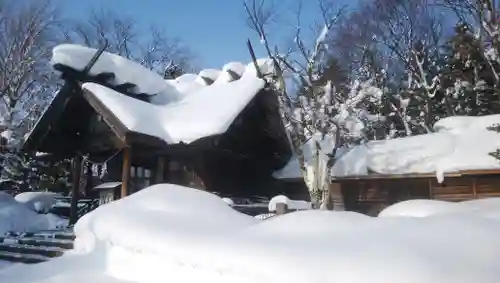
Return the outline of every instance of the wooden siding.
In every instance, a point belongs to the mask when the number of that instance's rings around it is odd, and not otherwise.
[[[368,179],[346,180],[338,181],[341,185],[346,210],[356,211],[370,215],[376,215],[384,208],[390,205],[401,201],[413,199],[432,199],[450,201],[458,201],[469,200],[479,198],[500,197],[500,175],[466,175],[459,177],[447,177],[442,184],[438,183],[435,177],[398,179]]]

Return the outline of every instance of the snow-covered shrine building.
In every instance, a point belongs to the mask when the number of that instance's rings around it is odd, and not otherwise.
[[[477,117],[468,117],[460,116],[444,118],[435,124],[433,133],[389,140],[373,141],[355,147],[345,153],[340,153],[332,170],[332,195],[340,196],[343,201],[342,205],[348,210],[374,215],[389,205],[401,201],[412,199],[432,199],[450,201],[461,201],[481,198],[500,197],[500,161],[490,154],[500,149],[500,134],[487,128],[500,124],[500,114]],[[302,178],[297,159],[293,158],[285,167],[274,174],[278,178],[300,182]]]
[[[264,195],[308,193],[304,186],[286,187],[283,182],[272,177],[273,172],[285,166],[292,154],[279,113],[277,96],[267,88],[265,81],[259,77],[255,65],[264,73],[269,66],[268,60],[258,60],[247,65],[235,62],[227,64],[220,70],[204,70],[197,74],[186,74],[172,80],[168,80],[136,63],[114,54],[77,45],[65,44],[53,48],[52,66],[61,73],[64,84],[27,138],[24,147],[24,151],[49,153],[58,158],[76,158],[74,164],[78,167],[83,157],[94,162],[107,161],[107,174],[104,181],[120,181],[122,197],[151,184],[167,182],[203,188],[207,190],[236,195]],[[81,168],[76,168],[73,175],[79,175]],[[76,180],[72,186],[79,187]]]

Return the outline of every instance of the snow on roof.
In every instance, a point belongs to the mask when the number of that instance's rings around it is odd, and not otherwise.
[[[373,173],[383,175],[435,173],[441,182],[444,174],[468,170],[500,169],[500,162],[488,154],[500,148],[500,134],[486,128],[500,123],[500,114],[477,117],[458,116],[445,118],[437,122],[434,126],[435,133],[381,141],[373,141],[355,147],[344,154],[339,153],[339,157],[332,169],[332,177],[344,177],[365,176]],[[292,158],[288,165],[273,175],[278,178],[303,178],[296,158]],[[311,154],[311,144],[307,143],[303,148],[307,160]]]
[[[255,67],[253,62],[246,65],[238,62],[231,62],[223,66],[222,70],[210,69],[201,70],[198,74],[185,74],[175,79],[169,80],[165,80],[157,73],[146,68],[138,63],[112,53],[107,52],[103,52],[89,72],[92,75],[97,75],[103,73],[115,73],[115,78],[114,85],[118,85],[126,83],[132,83],[137,86],[136,93],[142,93],[152,95],[152,103],[159,104],[164,104],[180,100],[186,95],[197,89],[201,86],[206,86],[216,81],[229,82],[237,79],[245,73],[256,75]],[[97,51],[97,49],[74,44],[62,44],[54,47],[51,61],[51,65],[59,64],[70,67],[76,70],[82,71]],[[273,71],[271,59],[263,58],[257,60],[257,64],[261,70],[263,74],[269,74]],[[235,78],[233,74],[239,77]]]
[[[134,62],[114,54],[104,52],[90,71],[91,74],[110,73],[115,73],[115,84],[130,83],[137,85],[137,92],[150,94],[150,103],[145,102],[132,98],[101,85],[94,83],[83,83],[83,88],[90,91],[98,99],[126,126],[128,130],[160,138],[168,143],[191,142],[203,137],[224,133],[238,115],[264,86],[265,82],[257,77],[253,62],[246,65],[236,62],[231,62],[223,66],[222,70],[210,69],[203,70],[197,74],[185,74],[175,79],[165,80],[158,74]],[[52,65],[61,64],[77,70],[82,70],[97,50],[92,48],[70,44],[57,45],[53,50]],[[272,65],[270,59],[259,59],[257,62],[263,73],[269,72]]]
[[[121,185],[123,183],[121,182],[106,182],[94,187],[95,190],[104,189],[108,189],[115,188]]]
[[[264,86],[264,81],[254,76],[244,75],[241,79],[225,84],[211,85],[197,89],[178,102],[162,105],[157,105],[137,100],[98,84],[92,83],[83,83],[83,89],[89,90],[98,99],[126,126],[128,130],[160,138],[168,143],[189,143],[201,138],[224,133],[238,115]]]
[[[340,158],[333,167],[332,175],[339,177],[368,175],[370,171],[382,175],[394,174],[429,173],[436,173],[441,182],[444,173],[448,173],[469,170],[500,169],[500,162],[488,154],[500,148],[500,134],[486,129],[488,127],[500,123],[500,115],[489,115],[480,117],[449,117],[437,122],[434,127],[435,133],[382,141],[373,141],[355,148]]]
[[[132,61],[112,53],[104,52],[89,71],[90,75],[97,75],[103,73],[115,73],[114,84],[117,85],[128,83],[134,83],[137,87],[136,92],[152,95],[160,94],[169,98],[169,100],[178,100],[182,95],[169,85],[165,81],[159,74],[151,71],[138,63]],[[51,61],[51,65],[61,64],[72,68],[76,70],[83,70],[88,63],[97,51],[96,49],[74,44],[62,44],[53,48],[53,52]]]

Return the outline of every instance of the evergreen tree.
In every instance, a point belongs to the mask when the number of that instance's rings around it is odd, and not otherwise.
[[[446,67],[443,71],[443,76],[442,83],[445,89],[447,98],[453,108],[454,115],[469,115],[473,116],[484,115],[499,113],[500,109],[498,101],[499,90],[494,87],[495,81],[491,70],[486,64],[497,64],[493,61],[487,61],[481,52],[483,43],[478,40],[468,29],[465,25],[457,25],[455,29],[455,34],[444,48],[447,55]],[[498,69],[498,65],[493,67]]]

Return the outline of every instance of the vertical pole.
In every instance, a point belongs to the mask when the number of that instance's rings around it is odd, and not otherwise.
[[[155,183],[158,184],[163,183],[165,180],[164,174],[165,170],[165,157],[160,155],[157,159],[157,165],[155,175]]]
[[[86,174],[85,179],[86,177],[85,190],[85,196],[86,198],[90,198],[91,196],[91,192],[93,185],[93,176],[92,165],[89,161],[86,165]]]
[[[249,39],[247,39],[247,46],[249,50],[252,60],[254,64],[255,70],[256,68],[256,73],[258,78],[262,78],[263,76],[263,75],[258,64],[254,51],[253,47]]]
[[[122,177],[121,194],[121,198],[123,198],[127,196],[129,189],[130,176],[131,160],[131,148],[127,146],[123,150],[122,171]]]
[[[473,194],[473,198],[476,199],[478,198],[477,186],[476,177],[472,177],[472,186]]]
[[[72,171],[72,191],[70,207],[70,219],[69,224],[71,225],[76,223],[78,216],[77,214],[78,210],[78,202],[80,191],[79,185],[80,185],[82,158],[79,154],[73,158]]]
[[[288,211],[288,207],[286,203],[276,203],[276,215],[282,215],[287,213]]]
[[[429,195],[429,199],[434,199],[433,185],[432,180],[430,177],[428,180],[428,187]]]

